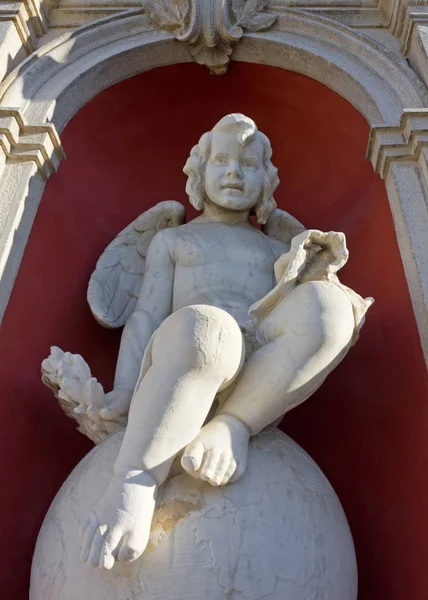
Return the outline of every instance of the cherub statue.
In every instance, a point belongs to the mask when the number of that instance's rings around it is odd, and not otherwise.
[[[116,561],[130,562],[138,558],[147,546],[157,490],[167,478],[175,457],[180,455],[182,469],[216,487],[236,481],[245,473],[249,439],[309,397],[343,358],[356,339],[371,299],[365,300],[339,282],[335,273],[345,264],[348,256],[343,233],[308,230],[288,213],[278,210],[272,194],[279,183],[269,140],[246,115],[230,114],[219,121],[193,148],[183,171],[189,176],[186,188],[191,204],[202,213],[190,223],[184,223],[184,208],[174,201],[162,203],[140,216],[112,242],[100,259],[89,286],[88,299],[96,319],[107,328],[124,325],[113,390],[105,396],[91,379],[85,392],[89,396],[92,388],[98,399],[98,414],[110,430],[128,415],[126,430],[110,483],[82,526],[82,561],[110,570]],[[254,213],[263,229],[254,226],[249,217]]]

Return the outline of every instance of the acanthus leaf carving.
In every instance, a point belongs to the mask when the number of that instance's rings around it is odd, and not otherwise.
[[[146,7],[147,13],[154,24],[163,29],[173,32],[177,40],[183,42],[188,45],[190,54],[198,64],[204,65],[217,75],[226,72],[233,49],[233,46],[237,44],[246,31],[259,31],[271,27],[278,17],[274,14],[266,11],[266,0],[148,0]]]
[[[239,12],[235,13],[237,17],[237,24],[244,29],[251,31],[257,31],[269,28],[276,21],[276,16],[271,13],[265,12],[266,0],[247,0],[246,2],[234,3],[237,4],[241,4]]]
[[[174,31],[180,28],[185,22],[189,7],[188,0],[177,0],[173,1],[167,0],[156,0],[150,3],[150,17],[154,23],[155,23],[161,28]]]

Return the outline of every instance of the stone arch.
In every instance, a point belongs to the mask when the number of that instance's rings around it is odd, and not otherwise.
[[[191,61],[185,45],[175,40],[174,34],[154,28],[142,9],[133,9],[84,26],[41,47],[8,76],[0,87],[0,139],[5,158],[0,161],[3,217],[0,221],[0,270],[4,278],[0,295],[0,315],[4,312],[46,180],[57,167],[62,155],[58,133],[85,103],[102,90],[126,78],[156,67]],[[425,353],[428,357],[428,267],[424,266],[424,239],[428,230],[427,188],[424,182],[426,166],[414,142],[416,133],[427,130],[425,108],[428,104],[428,92],[406,63],[370,39],[328,19],[290,9],[283,9],[271,31],[247,34],[235,49],[234,60],[265,64],[291,70],[318,80],[348,100],[366,119],[373,129],[369,151],[372,162],[385,179],[411,295]],[[379,155],[392,153],[393,158],[385,169]]]
[[[84,103],[105,88],[126,78],[152,68],[191,60],[185,46],[176,41],[173,34],[152,28],[142,9],[136,9],[86,25],[43,46],[35,52],[7,77],[0,87],[0,106],[19,108],[26,121],[40,124],[45,121],[53,123],[59,131]],[[428,104],[428,93],[418,78],[405,63],[370,39],[344,26],[321,17],[288,9],[281,15],[274,29],[267,32],[247,34],[234,52],[233,60],[266,64],[298,72],[320,81],[344,97],[362,113],[371,126],[398,124],[404,108],[422,108]]]

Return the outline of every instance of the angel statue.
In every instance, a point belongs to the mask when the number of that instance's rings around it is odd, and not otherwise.
[[[81,559],[93,566],[111,570],[115,561],[132,562],[146,550],[158,488],[166,481],[175,457],[188,474],[219,487],[236,481],[245,474],[249,439],[311,396],[354,344],[372,298],[364,299],[339,282],[336,274],[349,258],[343,233],[308,230],[289,214],[276,208],[273,194],[279,182],[269,140],[249,117],[231,113],[220,120],[193,148],[184,168],[190,202],[201,214],[186,224],[184,206],[174,201],[163,202],[145,212],[116,237],[99,259],[88,289],[88,300],[96,320],[105,327],[124,326],[112,392],[105,394],[81,358],[55,350],[43,366],[44,378],[76,417],[84,431],[98,441],[119,427],[127,427],[110,482],[81,527]],[[250,221],[254,213],[261,229]]]

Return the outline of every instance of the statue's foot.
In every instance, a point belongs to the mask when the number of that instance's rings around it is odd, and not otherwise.
[[[196,439],[185,448],[181,461],[183,468],[191,475],[206,481],[215,486],[224,485],[237,480],[246,472],[248,448],[250,433],[246,426],[236,418],[228,415],[218,415],[202,428]]]
[[[131,562],[137,559],[144,551],[148,543],[152,518],[155,506],[156,484],[149,474],[140,470],[127,470],[115,474],[105,492],[88,517],[81,529],[81,560],[95,567],[109,569],[113,567],[115,560],[123,562]]]

